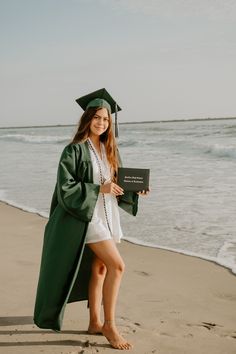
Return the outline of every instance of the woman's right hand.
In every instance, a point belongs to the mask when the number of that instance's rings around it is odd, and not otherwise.
[[[108,183],[106,183],[100,186],[100,193],[106,194],[104,193],[110,193],[116,196],[122,195],[124,194],[124,190],[119,186],[116,184],[112,182]]]

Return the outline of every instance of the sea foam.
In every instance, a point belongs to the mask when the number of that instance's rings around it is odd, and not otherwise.
[[[231,158],[235,159],[236,157],[236,147],[231,145],[229,146],[218,144],[213,144],[208,146],[207,146],[205,150],[205,153],[211,154],[217,157]]]
[[[6,134],[4,135],[0,135],[0,139],[10,141],[21,142],[25,143],[42,144],[46,143],[48,144],[63,143],[67,143],[71,140],[71,136],[61,136],[45,135],[41,135],[21,134]]]

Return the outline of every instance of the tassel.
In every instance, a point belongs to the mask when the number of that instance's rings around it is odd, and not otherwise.
[[[118,138],[119,134],[118,124],[117,117],[117,105],[115,102],[115,137]]]

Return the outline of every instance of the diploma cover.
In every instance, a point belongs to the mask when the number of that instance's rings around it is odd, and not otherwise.
[[[118,167],[118,179],[117,184],[126,191],[130,191],[137,192],[144,190],[148,190],[149,188],[149,179],[150,171],[149,169],[133,168],[120,167],[119,169]]]

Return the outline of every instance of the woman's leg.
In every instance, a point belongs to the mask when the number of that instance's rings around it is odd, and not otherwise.
[[[124,270],[124,263],[115,244],[113,240],[100,241],[102,242],[92,243],[88,244],[88,245],[99,259],[105,264],[107,270],[103,286],[103,295],[104,317],[104,324],[102,328],[102,332],[106,337],[112,346],[117,349],[131,349],[132,345],[125,340],[119,333],[116,327],[115,322],[115,311],[117,298],[121,280]]]
[[[103,284],[106,272],[106,268],[104,263],[98,258],[94,256],[92,267],[92,272],[89,284],[89,303],[90,321],[88,329],[89,334],[93,334],[102,333],[102,323],[100,318],[102,298],[102,294]]]

